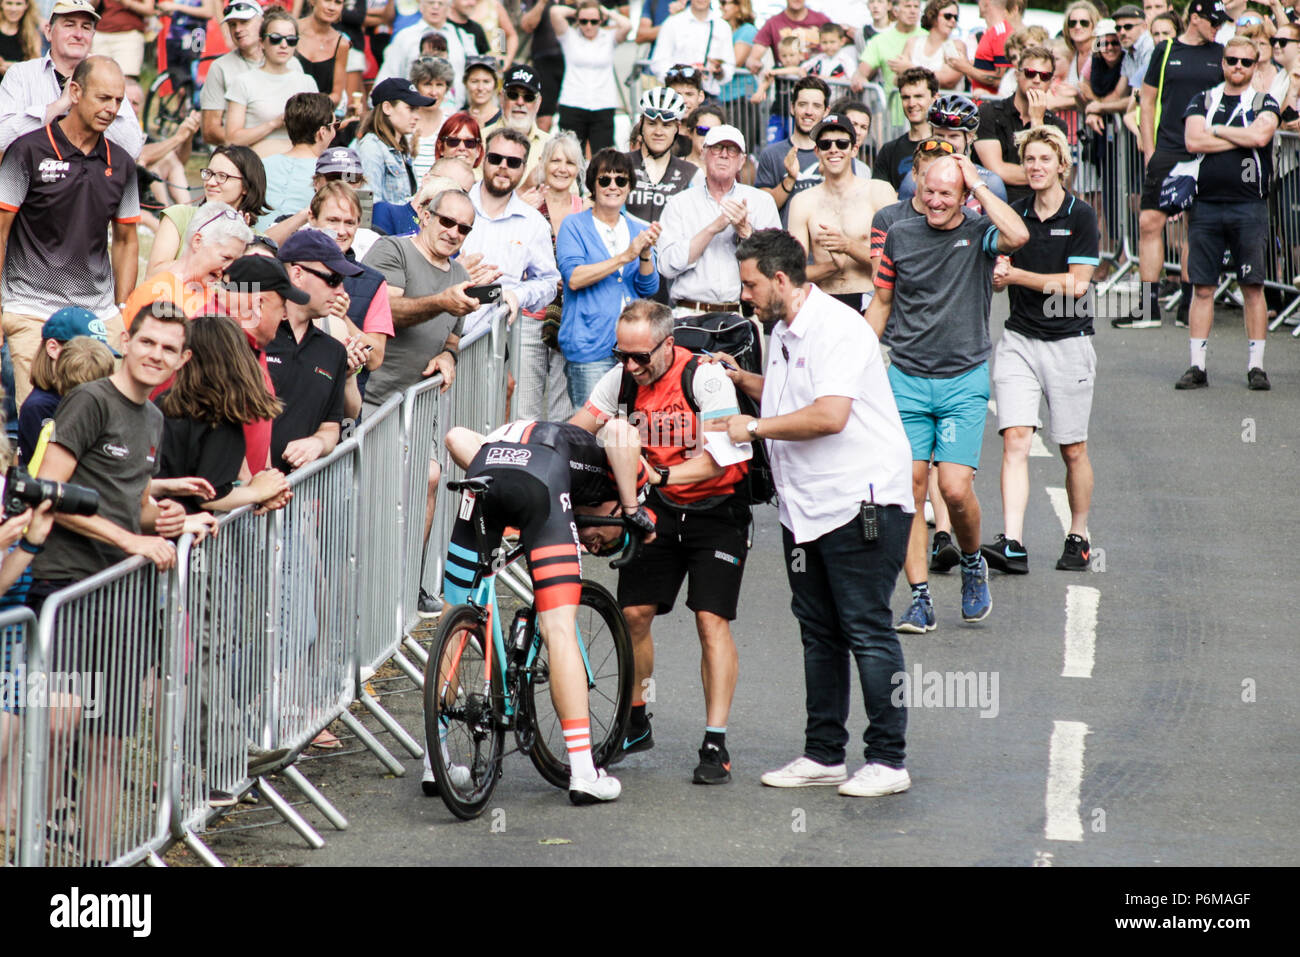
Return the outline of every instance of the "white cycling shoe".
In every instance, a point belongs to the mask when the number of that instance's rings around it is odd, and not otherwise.
[[[571,775],[568,792],[570,801],[575,805],[583,805],[614,801],[621,795],[621,785],[618,779],[611,776],[603,769],[597,769],[597,777],[593,780],[582,779]]]

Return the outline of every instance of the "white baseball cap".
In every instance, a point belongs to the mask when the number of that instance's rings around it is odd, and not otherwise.
[[[225,23],[231,21],[246,21],[262,15],[262,8],[256,3],[251,0],[235,0],[223,7],[221,22]]]
[[[724,143],[732,143],[738,146],[743,153],[746,148],[744,137],[740,130],[731,125],[722,124],[711,128],[706,136],[703,144],[705,148]]]

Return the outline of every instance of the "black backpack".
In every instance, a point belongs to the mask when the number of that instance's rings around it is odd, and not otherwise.
[[[732,356],[742,370],[762,374],[762,350],[761,331],[753,321],[732,313],[713,313],[680,317],[675,322],[674,335],[675,343],[696,355],[706,352],[723,352]],[[752,442],[753,451],[743,492],[738,487],[737,494],[746,494],[750,504],[772,503],[777,495],[771,465],[763,440]],[[681,378],[681,391],[693,413],[698,416],[699,406],[693,391],[693,381],[699,362],[693,357],[683,367]],[[634,410],[638,386],[624,367],[620,386],[618,404],[629,411]],[[760,412],[757,403],[739,389],[735,389],[740,414],[758,417]]]

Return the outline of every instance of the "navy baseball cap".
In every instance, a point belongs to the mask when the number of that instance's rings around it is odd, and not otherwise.
[[[119,353],[110,345],[105,324],[95,313],[82,307],[66,306],[53,313],[42,326],[42,339],[54,339],[64,343],[78,336],[88,336],[98,340],[109,347],[115,357],[121,357]]]
[[[284,266],[278,259],[263,255],[247,255],[233,261],[224,274],[223,285],[226,289],[233,290],[251,287],[261,291],[278,292],[284,299],[304,306],[312,299],[307,292],[293,285]]]
[[[390,77],[375,85],[371,94],[371,106],[378,107],[382,102],[397,101],[402,101],[413,107],[433,106],[436,101],[431,98],[421,95],[413,84],[409,80],[397,77]]]
[[[811,136],[814,141],[825,131],[835,129],[845,133],[850,137],[851,144],[856,145],[857,136],[856,129],[846,115],[838,113],[829,113],[819,122],[812,132]]]
[[[281,244],[277,256],[282,263],[318,262],[344,276],[357,276],[363,272],[362,268],[346,258],[334,238],[321,230],[311,229],[302,229],[294,233]]]
[[[1196,14],[1210,21],[1212,25],[1219,26],[1228,22],[1231,18],[1221,0],[1194,0],[1187,9],[1188,18],[1192,14]]]
[[[521,87],[537,94],[541,94],[541,83],[536,72],[532,67],[521,64],[514,64],[507,70],[501,88]]]

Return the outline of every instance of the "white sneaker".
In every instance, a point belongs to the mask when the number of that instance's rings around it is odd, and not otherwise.
[[[837,792],[842,795],[856,797],[876,797],[907,791],[911,785],[910,775],[904,768],[894,768],[878,763],[869,763],[860,769],[851,779],[840,785]]]
[[[458,788],[463,788],[471,783],[471,774],[469,768],[465,766],[452,764],[448,769],[448,775],[453,785]],[[436,778],[426,755],[421,784],[423,792],[426,796],[438,796]]]
[[[760,779],[762,784],[770,787],[791,788],[814,786],[833,786],[845,781],[847,777],[845,765],[825,766],[806,757],[800,757],[780,769],[764,773]]]
[[[612,777],[603,769],[597,769],[597,779],[589,780],[571,776],[569,784],[569,799],[575,805],[582,805],[614,801],[621,795],[621,785],[617,778]]]

